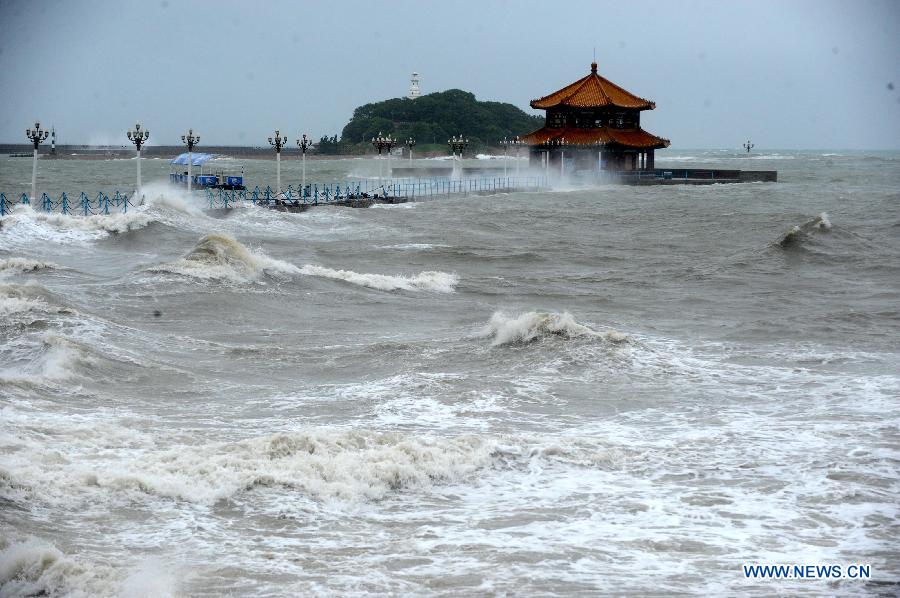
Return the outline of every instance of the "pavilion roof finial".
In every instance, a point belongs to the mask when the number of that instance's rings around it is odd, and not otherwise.
[[[596,74],[597,72],[597,65],[596,61],[593,61],[591,64],[591,72],[592,74]]]

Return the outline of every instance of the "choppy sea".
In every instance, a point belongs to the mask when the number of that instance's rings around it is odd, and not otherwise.
[[[735,152],[670,150],[657,165],[779,170],[779,183],[650,187],[562,185],[549,192],[441,198],[369,209],[318,207],[296,215],[248,205],[222,213],[166,183],[166,161],[144,161],[147,203],[125,214],[85,217],[42,214],[25,206],[0,219],[0,596],[590,595],[831,595],[896,594],[900,585],[900,152]],[[136,166],[131,161],[40,160],[39,192],[126,191]],[[743,563],[870,563],[871,580],[756,580],[744,578]],[[309,162],[309,179],[326,181],[377,174],[380,163],[361,159]],[[2,157],[0,189],[12,198],[30,188],[31,160]],[[244,161],[250,186],[274,182],[274,161]],[[297,186],[300,164],[287,160],[282,177]]]

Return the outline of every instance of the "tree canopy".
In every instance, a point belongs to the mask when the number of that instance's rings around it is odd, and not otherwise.
[[[503,137],[512,137],[524,135],[542,126],[544,122],[543,116],[531,116],[512,104],[487,101],[478,101],[472,93],[456,89],[424,95],[414,100],[406,98],[396,98],[360,106],[355,110],[349,123],[344,127],[341,137],[341,144],[365,144],[380,133],[393,135],[401,143],[410,136],[417,140],[418,144],[444,144],[450,137],[461,134],[467,138],[473,147],[496,146]]]

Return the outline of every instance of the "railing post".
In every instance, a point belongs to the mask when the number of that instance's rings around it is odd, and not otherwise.
[[[87,196],[85,192],[81,192],[81,203],[84,216],[89,216],[87,215],[91,212],[90,207],[90,201]]]
[[[49,196],[48,196],[46,192],[42,194],[42,201],[43,207],[46,212],[53,212],[53,203]]]
[[[7,199],[4,193],[0,192],[0,217],[5,216],[9,210],[7,206]]]
[[[69,209],[69,203],[67,195],[64,191],[61,197],[61,202],[62,213],[66,215],[70,214]]]
[[[23,193],[20,200],[20,203],[30,205],[30,200],[27,194]]]

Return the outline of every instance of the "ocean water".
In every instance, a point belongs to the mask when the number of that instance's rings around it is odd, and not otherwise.
[[[559,186],[557,191],[445,198],[371,209],[321,207],[290,215],[249,206],[225,213],[204,211],[204,201],[167,186],[165,161],[145,161],[148,203],[124,215],[87,218],[40,214],[23,207],[0,220],[0,596],[580,595],[739,594],[848,595],[897,593],[900,576],[900,152],[672,151],[659,157],[659,165],[779,170],[779,182],[698,187]],[[52,193],[128,189],[134,161],[41,161],[38,188]],[[869,563],[872,580],[747,581],[742,563]],[[362,160],[310,161],[309,180],[329,181],[377,174],[378,162]],[[2,157],[0,190],[12,197],[29,189],[31,161]],[[273,161],[245,161],[250,185],[274,181]],[[288,159],[282,180],[299,183],[299,164]]]

